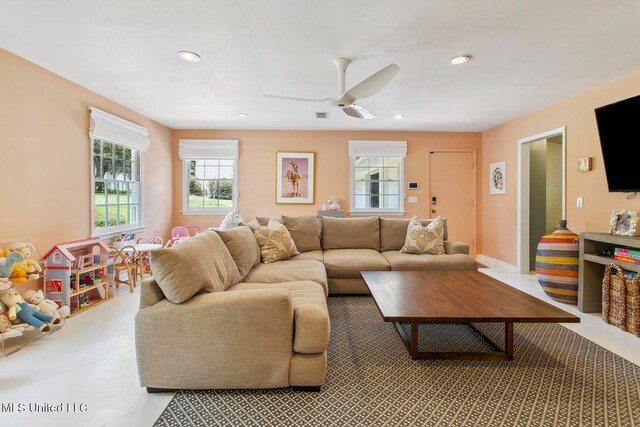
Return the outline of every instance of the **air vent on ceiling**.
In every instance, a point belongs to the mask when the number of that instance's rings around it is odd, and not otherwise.
[[[327,119],[328,117],[328,112],[316,112],[316,118],[319,119]]]

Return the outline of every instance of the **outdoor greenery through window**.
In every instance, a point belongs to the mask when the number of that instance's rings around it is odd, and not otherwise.
[[[140,225],[140,154],[137,150],[120,145],[100,140],[95,138],[93,142],[94,214],[94,226],[96,231],[101,232],[132,228]]]
[[[402,169],[403,159],[400,157],[352,157],[354,174],[354,197],[355,209],[372,210],[382,209],[389,210],[399,210],[401,207],[401,193],[400,184],[402,177]]]
[[[227,159],[205,159],[201,160],[187,160],[185,165],[188,169],[189,176],[188,189],[188,199],[187,210],[208,210],[217,211],[234,209],[234,190],[235,160]]]

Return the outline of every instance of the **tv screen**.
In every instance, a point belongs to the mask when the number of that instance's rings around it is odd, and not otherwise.
[[[595,109],[596,118],[609,192],[640,192],[640,174],[638,170],[640,163],[640,96],[637,96]]]

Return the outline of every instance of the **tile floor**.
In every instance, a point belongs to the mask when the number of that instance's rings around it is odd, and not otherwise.
[[[57,426],[151,426],[171,399],[173,394],[147,394],[138,382],[134,345],[134,319],[139,297],[139,289],[131,295],[125,287],[119,288],[115,299],[68,321],[61,330],[40,340],[4,359],[0,358],[0,404],[14,403],[65,404],[86,404],[87,411],[74,413],[9,413],[0,411],[0,425],[25,427],[46,425]],[[573,307],[554,302],[544,294],[533,276],[524,276],[511,273],[495,267],[481,270],[515,287],[560,307],[581,317],[583,323],[567,325],[570,329],[640,366],[640,339],[604,323],[597,314],[583,314]]]

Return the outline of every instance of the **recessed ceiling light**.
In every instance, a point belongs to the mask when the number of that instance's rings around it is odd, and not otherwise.
[[[180,58],[188,62],[199,62],[201,58],[200,57],[197,53],[190,51],[181,51],[177,52],[177,54]]]
[[[238,113],[237,116],[241,118],[245,118],[249,116],[247,113]]]
[[[457,56],[450,59],[450,63],[454,65],[458,65],[463,64],[469,61],[472,58],[468,55],[460,55],[462,56]]]
[[[404,115],[400,114],[396,114],[398,115],[394,115],[393,118],[396,119],[403,119],[404,117]]]

